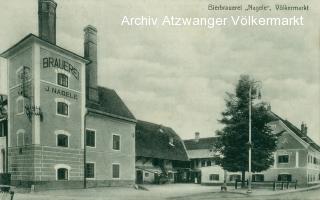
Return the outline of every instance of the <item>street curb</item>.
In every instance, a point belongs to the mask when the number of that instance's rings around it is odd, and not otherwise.
[[[320,188],[320,184],[318,185],[306,188],[302,188],[294,190],[280,190],[279,192],[279,190],[269,194],[255,194],[254,192],[250,194],[246,193],[247,192],[233,191],[226,191],[226,193],[230,193],[241,194],[249,196],[272,196],[282,194],[286,194],[290,193],[301,192],[315,190]]]

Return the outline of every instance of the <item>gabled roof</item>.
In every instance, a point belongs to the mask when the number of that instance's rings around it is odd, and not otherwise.
[[[271,111],[269,111],[269,114],[272,119],[272,121],[276,121],[279,120],[296,135],[312,147],[317,150],[320,151],[320,146],[315,143],[310,137],[305,134],[302,133],[300,129],[295,126],[290,122],[288,120],[282,119],[282,118]]]
[[[14,52],[18,50],[22,45],[27,44],[31,41],[36,41],[47,46],[52,48],[56,50],[64,53],[72,57],[80,60],[86,63],[90,63],[90,61],[79,55],[73,52],[61,47],[54,44],[50,43],[31,33],[29,34],[18,42],[12,46],[4,52],[0,54],[0,56],[6,58],[10,57],[13,53]]]
[[[187,150],[191,150],[206,149],[213,149],[215,142],[217,141],[218,137],[210,137],[206,138],[199,138],[199,140],[194,139],[184,140],[184,144],[185,144]]]
[[[95,112],[95,111],[99,113],[108,115],[112,117],[116,117],[135,122],[136,120],[134,116],[122,100],[114,90],[103,87],[98,87],[98,94],[99,98],[98,102],[88,101],[87,100],[86,106],[89,110],[90,111]]]
[[[187,153],[183,142],[177,134],[172,128],[161,125],[143,121],[138,120],[136,127],[136,134],[135,138],[136,144],[136,156],[146,157],[150,158],[154,158],[170,160],[187,161],[188,159]],[[173,146],[169,142],[171,137],[173,140]]]

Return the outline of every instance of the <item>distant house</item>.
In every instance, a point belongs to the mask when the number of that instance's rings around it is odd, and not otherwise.
[[[189,165],[187,153],[183,142],[173,129],[169,127],[144,121],[138,121],[136,127],[136,180],[137,184],[146,183],[180,182],[186,182],[188,179]]]
[[[274,134],[282,133],[278,139],[277,144],[277,149],[274,153],[274,163],[268,170],[257,173],[253,173],[252,180],[256,182],[265,181],[297,181],[299,186],[306,186],[320,183],[320,148],[307,134],[307,125],[302,122],[300,130],[290,122],[280,117],[271,111],[269,107],[269,114],[272,120],[269,125]],[[226,182],[233,182],[237,179],[241,179],[241,173],[226,172],[216,163],[214,157],[219,154],[213,148],[214,143],[217,141],[215,137],[207,138],[199,138],[199,134],[196,134],[195,139],[184,141],[191,161],[191,179],[192,181],[204,184],[222,184],[226,175]],[[246,173],[246,179],[249,177]]]
[[[214,148],[214,144],[218,138],[214,137],[200,138],[200,133],[196,132],[194,139],[184,140],[185,145],[187,149],[188,154],[190,161],[191,172],[190,173],[190,181],[195,183],[208,184],[214,184],[223,182],[225,173],[223,169],[219,166],[217,162],[217,158],[219,154]],[[227,178],[232,181],[236,179],[239,179],[240,173],[229,173]]]
[[[308,185],[318,183],[320,182],[320,148],[307,134],[307,125],[303,123],[301,125],[301,129],[298,128],[291,123],[287,120],[283,119],[274,113],[270,110],[269,114],[273,117],[273,121],[269,123],[274,133],[282,133],[281,137],[278,139],[277,150],[274,154],[274,162],[273,166],[266,171],[260,174],[260,179],[267,181],[277,180],[282,181],[296,181],[297,179],[299,185]]]

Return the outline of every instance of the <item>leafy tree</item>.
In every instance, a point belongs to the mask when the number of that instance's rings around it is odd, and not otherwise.
[[[5,118],[7,115],[7,100],[4,96],[0,95],[0,119],[3,118]]]
[[[249,130],[249,91],[251,85],[251,102],[258,98],[258,87],[257,82],[252,79],[247,75],[241,75],[235,89],[235,93],[227,93],[227,98],[225,99],[226,107],[225,111],[222,114],[222,119],[218,120],[225,126],[222,130],[217,131],[219,138],[219,142],[214,146],[219,150],[222,155],[219,163],[225,170],[233,172],[242,172],[242,185],[244,185],[245,177],[245,172],[248,171],[248,154],[249,146],[248,142]],[[266,103],[260,103],[256,105],[252,104],[252,126],[252,138],[251,136],[252,141],[251,145],[252,151],[252,172],[258,172],[266,170],[274,163],[273,153],[276,149],[276,145],[277,135],[272,133],[270,128],[267,124],[271,120],[266,107]]]

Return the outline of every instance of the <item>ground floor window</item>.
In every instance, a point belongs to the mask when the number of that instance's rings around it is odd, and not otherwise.
[[[241,179],[241,175],[235,174],[231,175],[229,177],[230,182],[231,181],[237,181],[235,180],[240,181]]]
[[[57,169],[57,180],[68,180],[68,169],[64,168],[61,168]]]
[[[292,175],[290,174],[279,174],[278,177],[278,181],[292,181]]]
[[[219,181],[219,174],[210,174],[209,176],[209,180],[212,181]]]
[[[264,180],[264,175],[262,174],[256,174],[252,175],[252,181],[259,182],[263,182]]]
[[[119,179],[120,177],[120,164],[112,164],[112,178],[114,178]]]
[[[95,167],[94,163],[86,163],[86,171],[85,175],[86,173],[86,178],[95,178]]]

